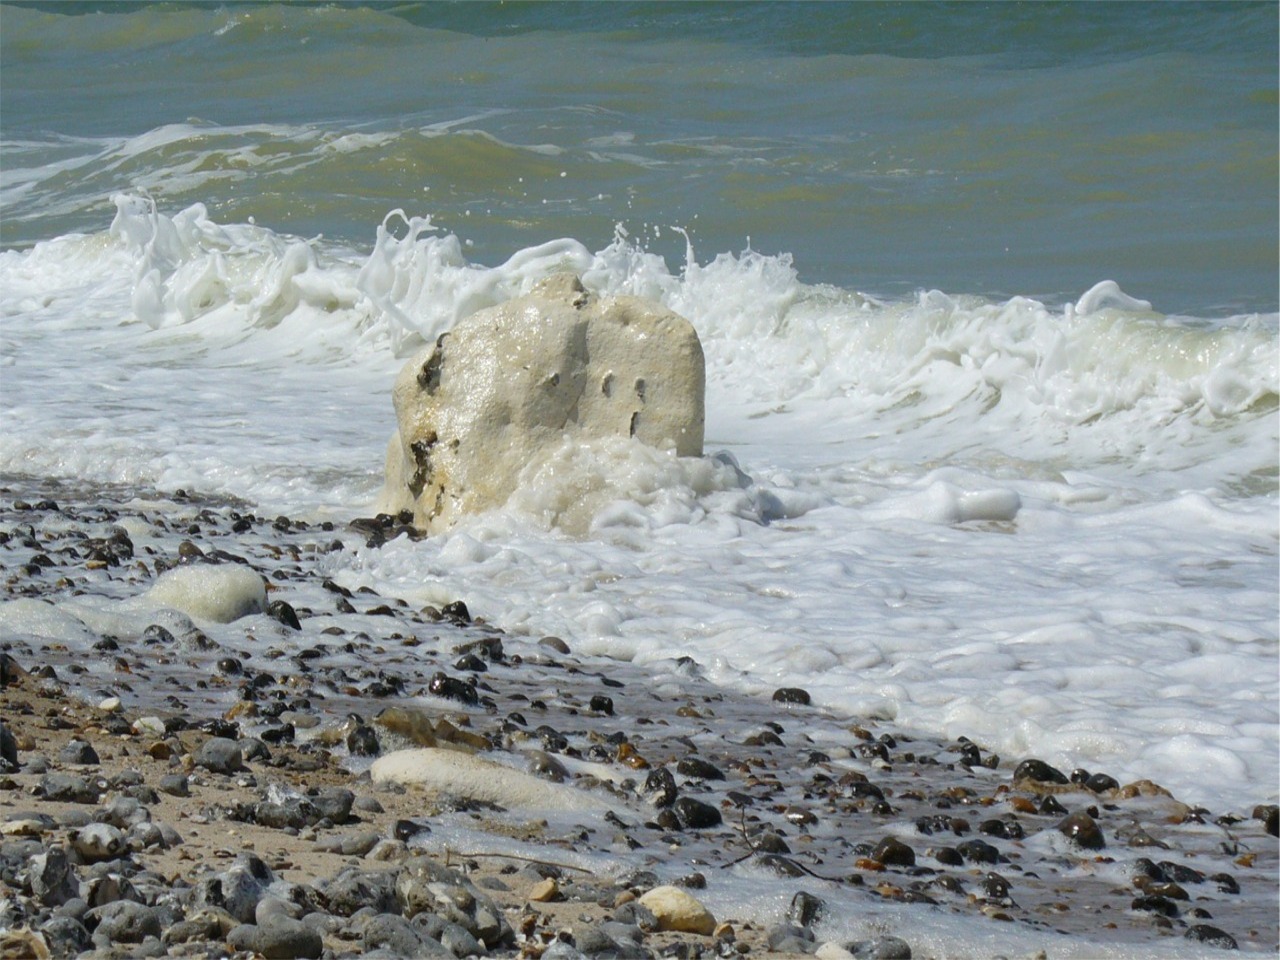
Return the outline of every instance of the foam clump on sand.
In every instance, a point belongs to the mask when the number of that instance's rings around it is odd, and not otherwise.
[[[704,351],[690,322],[658,304],[636,297],[597,297],[587,292],[576,275],[558,274],[539,282],[529,294],[467,317],[404,367],[392,391],[399,429],[387,448],[386,482],[379,506],[386,513],[412,512],[414,525],[434,533],[450,528],[462,517],[503,505],[517,487],[522,470],[545,459],[567,437],[585,442],[626,437],[688,458],[702,455],[705,412]]]
[[[161,575],[147,592],[129,603],[152,608],[168,607],[175,609],[196,619],[222,623],[228,623],[245,616],[263,612],[266,607],[265,585],[261,576],[250,568],[237,564],[198,564],[174,568]]]
[[[371,764],[370,775],[373,781],[420,785],[431,791],[511,809],[544,808],[562,810],[607,810],[611,806],[603,800],[576,788],[557,785],[490,760],[453,750],[437,748],[420,748],[396,751],[385,755]]]

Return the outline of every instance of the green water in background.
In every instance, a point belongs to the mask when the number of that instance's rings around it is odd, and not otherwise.
[[[701,260],[745,247],[793,255],[801,279],[892,296],[920,288],[1064,301],[1108,277],[1162,311],[1208,316],[1277,309],[1277,14],[1275,4],[61,4],[0,5],[0,241],[9,248],[108,225],[115,191],[149,192],[166,211],[204,202],[213,217],[366,248],[389,209],[427,216],[468,242],[467,257],[494,265],[529,245],[569,235],[596,249],[609,242],[618,223],[674,265],[684,258],[686,229]]]

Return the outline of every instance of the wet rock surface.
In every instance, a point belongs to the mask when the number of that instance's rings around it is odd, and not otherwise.
[[[747,698],[712,686],[688,657],[644,667],[578,656],[560,639],[507,635],[462,600],[437,610],[374,594],[336,560],[371,538],[397,536],[394,517],[349,526],[255,517],[248,505],[125,489],[82,490],[8,478],[0,483],[0,598],[29,604],[109,602],[143,594],[159,574],[183,564],[243,564],[264,578],[270,601],[261,613],[207,625],[169,611],[50,638],[36,616],[0,612],[0,956],[321,956],[724,957],[759,954],[918,958],[945,952],[908,918],[951,914],[1022,931],[1051,955],[1076,939],[1159,952],[1161,946],[1275,953],[1276,804],[1243,797],[1239,811],[1190,808],[1152,783],[1116,784],[1102,771],[1063,772],[1036,758],[999,758],[963,737],[950,742],[812,706],[803,690]],[[470,753],[593,803],[552,809],[501,808],[462,787],[441,791],[371,781],[370,763],[402,749],[426,747]]]

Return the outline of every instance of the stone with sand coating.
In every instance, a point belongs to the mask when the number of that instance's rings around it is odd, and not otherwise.
[[[703,904],[687,892],[675,886],[666,885],[653,888],[639,898],[639,903],[650,911],[658,920],[658,930],[711,935],[715,929],[716,920]]]
[[[388,445],[385,486],[379,506],[386,513],[412,510],[415,526],[433,532],[450,528],[460,517],[503,505],[516,489],[520,472],[545,460],[568,437],[585,443],[631,437],[651,447],[673,450],[679,456],[701,456],[704,431],[705,371],[701,342],[689,321],[653,302],[634,297],[598,297],[586,292],[576,276],[560,273],[542,281],[527,295],[469,316],[404,366],[392,391],[399,430]]]

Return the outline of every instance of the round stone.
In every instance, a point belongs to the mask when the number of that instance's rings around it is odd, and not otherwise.
[[[1025,779],[1041,782],[1060,784],[1066,784],[1070,782],[1067,776],[1044,761],[1035,758],[1024,760],[1015,770],[1013,776],[1014,781]]]
[[[672,807],[681,824],[684,829],[703,829],[719,825],[722,821],[722,816],[718,808],[693,798],[685,796],[676,799]]]
[[[811,702],[810,694],[804,689],[791,687],[793,688],[780,688],[775,691],[772,696],[772,700],[778,703],[800,705],[809,705]]]
[[[213,737],[206,741],[201,747],[195,758],[195,764],[215,773],[232,774],[242,769],[242,755],[240,747],[235,741],[220,737]]]
[[[1185,938],[1189,940],[1224,949],[1238,949],[1238,943],[1234,938],[1219,928],[1206,924],[1197,924],[1192,926],[1186,931]]]
[[[915,866],[915,854],[911,847],[894,837],[885,837],[876,845],[871,854],[871,859],[885,865],[908,866]]]
[[[1085,812],[1077,812],[1068,816],[1059,822],[1057,826],[1058,831],[1084,849],[1096,850],[1105,848],[1105,840],[1102,832],[1095,820]]]

